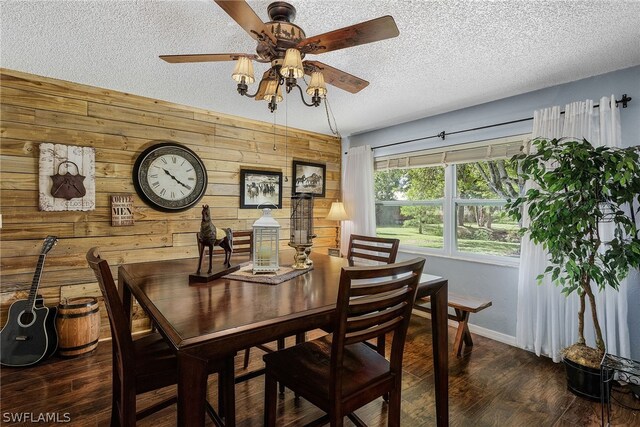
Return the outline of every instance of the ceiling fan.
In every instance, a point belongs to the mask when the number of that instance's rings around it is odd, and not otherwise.
[[[304,30],[293,23],[297,10],[290,4],[283,1],[277,1],[270,4],[267,9],[271,21],[264,23],[246,1],[228,0],[214,0],[220,7],[257,41],[256,54],[238,53],[173,55],[161,55],[160,58],[169,63],[183,63],[229,61],[237,61],[232,77],[238,82],[237,89],[241,95],[269,101],[269,109],[273,112],[282,98],[280,87],[285,86],[288,94],[295,86],[299,89],[303,103],[308,106],[318,106],[327,93],[325,82],[329,84],[352,93],[357,93],[368,85],[367,81],[318,61],[302,60],[308,53],[316,55],[399,36],[399,31],[393,18],[388,15],[312,37],[306,37]],[[263,63],[270,63],[270,67],[263,75],[255,94],[248,94],[248,85],[255,81],[252,61]],[[305,92],[311,96],[311,103],[306,101],[297,80],[306,74],[312,76]]]

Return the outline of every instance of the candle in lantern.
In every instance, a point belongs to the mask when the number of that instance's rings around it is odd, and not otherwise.
[[[294,243],[301,244],[307,244],[308,242],[308,235],[307,230],[294,230]]]

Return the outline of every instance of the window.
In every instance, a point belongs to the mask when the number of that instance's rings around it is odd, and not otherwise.
[[[375,172],[376,214],[377,236],[382,237],[392,237],[399,238],[402,245],[443,249],[443,235],[444,167],[428,167],[430,168],[398,169]]]
[[[375,185],[377,235],[381,237],[397,237],[404,247],[464,257],[479,257],[492,256],[518,258],[520,253],[519,224],[507,216],[503,209],[506,199],[516,197],[522,190],[524,183],[517,174],[517,164],[508,159],[522,150],[525,138],[519,137],[478,144],[471,144],[461,147],[417,152],[413,154],[376,159]]]
[[[508,198],[514,198],[518,196],[524,183],[517,175],[517,164],[510,160],[499,159],[481,162],[455,164],[456,194],[455,203],[455,248],[460,252],[515,257],[519,257],[520,251],[520,238],[518,234],[519,226],[517,222],[509,218],[502,208]]]

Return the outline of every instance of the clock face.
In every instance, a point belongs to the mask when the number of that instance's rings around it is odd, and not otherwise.
[[[187,209],[199,201],[205,192],[207,184],[207,174],[204,165],[200,159],[194,152],[183,146],[173,143],[161,143],[153,146],[145,150],[138,158],[134,166],[133,177],[134,184],[139,195],[154,208],[165,211],[179,211]]]

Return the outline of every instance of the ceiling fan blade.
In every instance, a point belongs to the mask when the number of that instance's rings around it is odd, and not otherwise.
[[[243,56],[255,60],[259,60],[258,55],[238,53],[227,53],[225,54],[196,54],[174,55],[160,55],[159,57],[165,61],[171,63],[187,63],[206,62],[229,61],[237,60],[238,58]]]
[[[277,41],[275,37],[246,1],[240,0],[214,0],[223,10],[241,26],[244,30],[248,32],[251,37],[258,41],[265,36],[272,40],[275,45]]]
[[[399,35],[399,31],[392,16],[387,15],[382,17],[326,33],[307,38],[301,41],[297,47],[304,53],[320,54],[341,49],[360,45],[395,37]]]
[[[321,71],[326,83],[352,93],[356,93],[368,86],[369,82],[345,72],[329,66],[318,61],[303,61],[305,73],[310,75],[313,71],[317,70]]]

